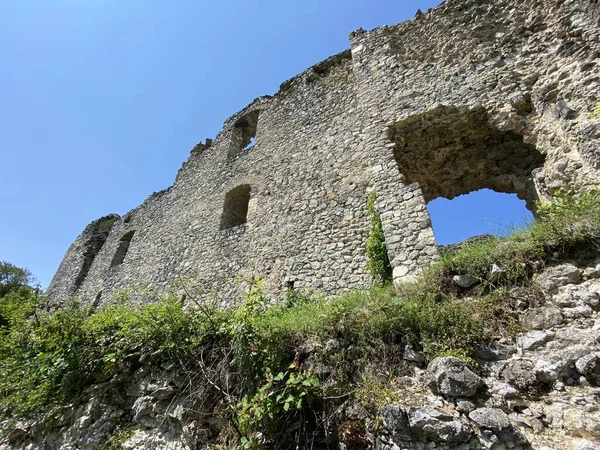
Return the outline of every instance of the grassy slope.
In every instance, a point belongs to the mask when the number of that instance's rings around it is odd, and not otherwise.
[[[551,204],[539,207],[538,219],[530,228],[502,238],[493,237],[466,245],[443,255],[440,261],[425,271],[416,282],[393,288],[387,284],[326,300],[296,292],[280,305],[270,307],[257,282],[240,309],[219,312],[204,304],[198,309],[183,309],[179,301],[172,297],[161,298],[146,293],[148,303],[136,306],[130,304],[126,296],[97,311],[91,311],[74,301],[61,310],[45,313],[33,297],[3,298],[0,305],[11,319],[0,331],[0,416],[7,418],[24,417],[72,401],[87,385],[145,364],[157,366],[167,363],[185,371],[201,371],[212,384],[226,367],[235,383],[216,409],[231,425],[232,434],[227,439],[240,440],[247,447],[252,447],[258,430],[268,437],[286,422],[296,420],[307,407],[322,408],[327,393],[320,383],[336,380],[336,394],[355,397],[374,408],[395,395],[385,382],[369,379],[361,368],[377,362],[384,373],[392,374],[398,364],[397,354],[408,344],[432,357],[450,354],[469,359],[475,344],[498,335],[510,336],[519,329],[511,304],[523,292],[535,297],[537,291],[530,281],[533,274],[554,258],[563,258],[575,253],[580,257],[597,255],[600,235],[600,204],[597,192],[585,194],[559,193]],[[331,367],[330,374],[316,377],[304,362],[312,354],[317,354],[322,363]],[[481,281],[468,290],[457,288],[451,281],[454,274],[470,274]],[[501,276],[490,281],[489,272],[493,264],[502,268]]]

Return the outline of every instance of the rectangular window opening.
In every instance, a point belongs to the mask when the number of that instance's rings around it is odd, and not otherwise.
[[[229,150],[228,154],[229,158],[234,158],[242,152],[247,151],[253,147],[256,143],[256,139],[259,111],[255,110],[248,113],[242,117],[234,124],[232,132]]]
[[[135,231],[130,231],[121,237],[119,244],[111,263],[111,268],[122,264],[128,251],[131,241],[134,235]]]
[[[247,223],[248,204],[249,206],[251,187],[247,183],[236,187],[226,193],[221,220],[220,229],[223,230],[233,228]]]

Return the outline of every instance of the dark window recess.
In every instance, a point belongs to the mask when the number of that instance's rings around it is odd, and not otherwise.
[[[237,187],[226,193],[220,227],[221,230],[228,229],[247,223],[247,215],[251,189],[250,185],[244,184]]]
[[[73,290],[75,291],[79,289],[85,280],[96,257],[104,245],[108,237],[110,231],[114,223],[119,217],[115,215],[108,215],[91,223],[84,232],[87,238],[84,244],[83,259],[80,270],[74,282]]]
[[[132,239],[134,235],[135,231],[130,231],[123,236],[120,240],[117,250],[113,258],[111,263],[111,267],[114,267],[123,263]]]
[[[95,309],[99,306],[102,296],[102,291],[99,291],[95,298],[95,299],[92,305],[92,308]]]
[[[241,152],[249,149],[254,146],[256,139],[259,111],[255,110],[245,115],[235,123],[232,132],[230,145],[228,153],[229,158],[232,158],[236,156]]]

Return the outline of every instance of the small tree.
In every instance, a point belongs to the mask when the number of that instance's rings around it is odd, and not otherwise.
[[[366,248],[367,264],[366,268],[372,276],[373,280],[376,284],[385,284],[393,282],[393,271],[389,260],[380,214],[376,206],[376,192],[374,189],[367,200],[367,213],[371,220],[371,229]]]
[[[38,290],[31,286],[35,280],[31,274],[27,269],[18,267],[6,261],[0,261],[0,332],[5,327],[16,321],[26,318],[33,314],[35,310],[35,305],[38,300]]]
[[[4,297],[8,293],[17,289],[23,286],[28,286],[33,282],[33,278],[30,272],[26,269],[18,267],[6,261],[0,261],[0,298]]]

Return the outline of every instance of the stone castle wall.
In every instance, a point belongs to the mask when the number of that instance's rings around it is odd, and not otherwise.
[[[316,65],[282,85],[277,95],[260,98],[227,120],[216,139],[196,146],[171,187],[153,195],[123,217],[108,216],[90,224],[69,248],[47,292],[58,302],[73,296],[97,303],[135,282],[164,289],[179,277],[197,282],[206,294],[219,292],[222,299],[229,299],[252,277],[264,277],[269,291],[281,294],[290,288],[308,288],[330,293],[369,286],[370,277],[365,270],[365,248],[370,226],[364,207],[370,190],[376,188],[389,254],[397,281],[412,277],[437,258],[438,253],[425,203],[439,196],[450,198],[483,188],[516,194],[533,206],[533,200],[546,198],[559,187],[580,188],[587,183],[600,181],[600,121],[588,117],[600,93],[600,6],[594,0],[449,0],[438,7],[396,26],[351,33],[349,50]]]

